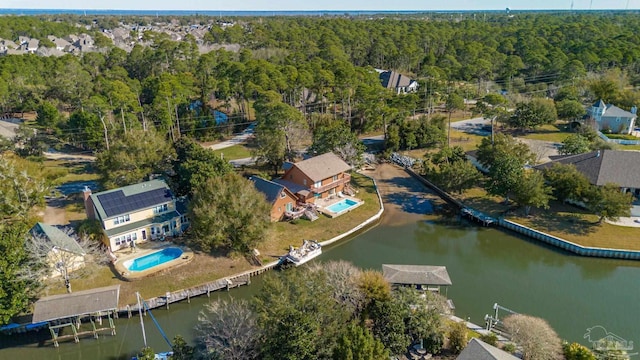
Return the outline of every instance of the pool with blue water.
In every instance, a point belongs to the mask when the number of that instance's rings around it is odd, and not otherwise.
[[[183,251],[179,248],[175,247],[169,247],[135,259],[126,261],[123,265],[130,271],[134,272],[137,271],[144,271],[156,266],[160,265],[178,258],[182,255]]]
[[[350,199],[344,199],[339,202],[327,207],[328,210],[335,213],[339,213],[357,205],[359,203]]]

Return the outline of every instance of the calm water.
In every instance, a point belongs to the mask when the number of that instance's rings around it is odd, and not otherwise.
[[[382,263],[446,265],[454,285],[447,292],[455,303],[457,315],[482,324],[484,315],[490,312],[494,302],[516,311],[542,317],[548,320],[562,337],[571,341],[584,341],[583,335],[588,327],[599,325],[624,338],[640,345],[640,263],[581,258],[558,252],[493,229],[469,227],[449,227],[428,222],[419,222],[400,226],[381,225],[351,240],[325,250],[319,261],[346,259],[363,268],[381,269]],[[104,335],[98,340],[83,338],[79,344],[63,343],[58,350],[50,346],[42,347],[32,341],[16,344],[21,338],[0,338],[0,359],[126,359],[142,346],[139,318],[130,318],[117,321],[117,336]],[[154,310],[154,314],[169,337],[179,334],[190,340],[194,335],[193,326],[202,307],[209,300],[202,296],[190,303],[173,304],[169,310],[162,309]],[[220,297],[250,298],[261,286],[260,278],[254,278],[251,286],[211,295],[212,299]],[[157,351],[166,351],[167,347],[150,319],[146,317],[145,322],[149,344]]]

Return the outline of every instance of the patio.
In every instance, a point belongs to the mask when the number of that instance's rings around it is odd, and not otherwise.
[[[365,203],[364,201],[358,198],[351,196],[343,195],[339,196],[337,195],[333,195],[323,199],[316,199],[315,204],[317,205],[318,211],[332,218],[339,216],[345,213],[349,212]],[[345,201],[350,201],[349,205],[345,208],[337,211],[331,209],[332,206]]]
[[[193,260],[194,254],[188,247],[179,245],[169,241],[164,241],[160,242],[148,242],[142,243],[133,248],[126,250],[121,250],[117,252],[117,259],[113,264],[117,272],[124,278],[128,280],[137,280],[158,272],[186,264]],[[155,252],[161,251],[170,248],[179,248],[183,253],[175,259],[153,266],[146,270],[132,272],[125,266],[125,262],[146,256]]]

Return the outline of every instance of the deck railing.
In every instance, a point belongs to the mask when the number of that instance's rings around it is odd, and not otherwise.
[[[313,187],[310,190],[314,193],[322,193],[331,189],[337,187],[350,181],[352,177],[348,174],[344,174],[343,177],[326,185],[317,188]]]

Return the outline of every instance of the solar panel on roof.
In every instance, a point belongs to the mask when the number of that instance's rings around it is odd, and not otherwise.
[[[104,210],[107,217],[110,217],[131,212],[150,207],[170,201],[173,198],[171,192],[167,189],[162,188],[136,194],[129,196],[125,196],[122,190],[99,195],[97,196]]]

